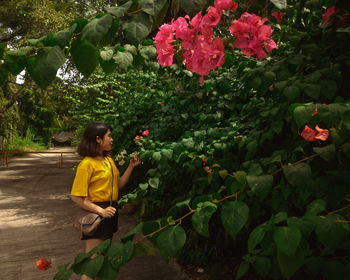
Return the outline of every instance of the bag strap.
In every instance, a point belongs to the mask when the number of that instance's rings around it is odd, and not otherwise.
[[[111,169],[112,175],[112,186],[110,200],[110,206],[112,206],[112,200],[113,192],[114,178],[114,174],[112,165],[109,159],[108,160],[108,156],[107,159],[109,163]]]

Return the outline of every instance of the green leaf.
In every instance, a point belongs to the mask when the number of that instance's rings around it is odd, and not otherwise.
[[[137,234],[141,232],[142,232],[143,227],[143,223],[139,223],[138,225],[126,234],[121,238],[121,241],[124,243],[128,241],[132,241],[135,234]]]
[[[107,49],[109,50],[101,50],[100,53],[100,57],[105,61],[111,60],[113,57],[114,53],[112,49]]]
[[[343,112],[342,117],[343,124],[346,129],[346,130],[350,131],[350,110],[345,110],[347,111]]]
[[[119,272],[118,270],[114,268],[114,267],[108,259],[105,259],[105,260],[102,267],[97,276],[101,279],[108,280],[112,280],[116,279],[117,276]]]
[[[276,214],[273,218],[273,222],[274,224],[278,224],[279,223],[287,220],[288,216],[289,215],[285,212],[280,212]]]
[[[349,231],[349,225],[346,223],[337,222],[337,220],[346,220],[342,216],[338,215],[328,215],[324,217],[321,216],[318,220],[315,230],[317,236],[321,243],[325,246],[326,250],[334,250],[338,248],[348,237]]]
[[[100,63],[100,65],[103,70],[106,74],[110,74],[116,70],[117,66],[114,61],[115,60],[104,61],[103,59],[99,59]]]
[[[318,84],[306,84],[304,88],[304,92],[309,96],[316,100],[318,99],[320,94],[321,88],[322,87]]]
[[[139,185],[140,189],[144,191],[147,190],[147,189],[149,185],[148,183],[140,183]]]
[[[312,215],[317,215],[322,212],[326,210],[326,202],[324,200],[320,199],[315,199],[317,200],[312,201],[307,207],[305,215],[309,215],[314,216]]]
[[[161,255],[166,262],[169,262],[169,260],[177,255],[177,254],[184,245],[186,241],[186,234],[183,228],[179,226],[170,226],[165,229],[156,235],[156,237],[155,241],[156,245],[159,249]]]
[[[136,44],[143,40],[143,39],[147,37],[147,36],[151,30],[152,23],[151,22],[148,15],[146,13],[142,12],[137,14],[130,17],[127,21],[123,23],[122,28],[127,38],[131,43]]]
[[[71,48],[71,52],[73,59],[73,61],[77,68],[83,75],[87,77],[94,71],[97,66],[99,62],[99,49],[87,40],[82,38],[83,39],[78,38],[72,42]]]
[[[154,248],[145,243],[137,242],[134,246],[134,256],[142,256],[151,255],[155,255],[155,251]]]
[[[289,86],[285,88],[284,87],[283,93],[287,98],[290,102],[291,101],[297,98],[300,94],[300,88],[296,86],[291,85],[293,86]]]
[[[156,160],[154,161],[159,162],[161,160],[162,156],[160,152],[154,152],[152,156],[153,160]]]
[[[169,149],[165,149],[160,151],[162,152],[161,153],[162,157],[167,158],[165,159],[169,160],[171,159],[173,154],[173,150]]]
[[[8,77],[8,72],[3,65],[0,65],[0,85],[3,86],[6,84]]]
[[[220,177],[223,179],[225,179],[227,177],[228,173],[229,172],[225,169],[223,170],[221,170],[218,172]]]
[[[260,199],[264,199],[269,193],[272,187],[273,183],[273,176],[271,175],[261,175],[259,176],[249,175],[246,177],[249,186],[254,194],[255,195],[259,197]]]
[[[6,69],[4,66],[4,70],[6,70],[8,69],[8,71],[14,75],[18,75],[25,67],[27,63],[26,58],[25,56],[13,56],[7,55],[4,60],[6,67]],[[7,74],[7,71],[6,72]]]
[[[132,5],[133,2],[131,1],[127,1],[127,2],[120,6],[114,7],[106,8],[106,11],[110,13],[118,18],[123,16],[129,9]]]
[[[301,218],[293,217],[288,218],[287,221],[288,226],[290,226],[298,228],[305,237],[306,237],[310,236],[316,225],[316,221],[314,216],[305,216]]]
[[[241,230],[248,220],[249,214],[249,209],[247,205],[243,202],[239,201],[229,202],[227,201],[223,203],[220,215],[222,223],[225,229],[233,239],[234,239],[239,232]]]
[[[127,52],[121,52],[119,51],[113,58],[115,62],[118,66],[119,67],[123,69],[127,69],[128,67],[132,65],[133,61],[133,57],[131,53]]]
[[[69,280],[73,272],[71,269],[68,269],[69,264],[65,264],[57,267],[58,271],[56,275],[54,276],[54,280]]]
[[[71,39],[72,35],[76,28],[77,28],[78,24],[75,23],[67,30],[60,31],[54,34],[54,38],[61,47],[63,47],[67,45]]]
[[[191,16],[192,16],[199,12],[199,11],[206,10],[206,8],[212,4],[210,0],[195,0],[191,1],[185,0],[180,0],[178,1],[180,6],[185,12]]]
[[[257,256],[254,261],[253,264],[254,267],[260,276],[266,277],[268,274],[270,270],[271,266],[271,262],[269,258],[267,257]]]
[[[138,0],[138,4],[139,4],[142,10],[148,14],[155,16],[159,14],[166,2],[166,0]]]
[[[124,49],[128,52],[132,53],[133,55],[137,55],[137,48],[134,46],[129,44],[125,44],[124,47]]]
[[[282,251],[282,250],[278,249],[277,254],[277,258],[282,275],[286,278],[289,279],[304,265],[305,261],[305,257],[302,250],[299,248],[293,256],[289,256]]]
[[[159,183],[159,178],[150,178],[148,181],[149,184],[152,188],[157,189],[158,189]]]
[[[82,38],[84,38],[91,42],[91,43],[96,44],[105,36],[112,25],[112,23],[113,19],[111,15],[107,14],[99,18],[95,18],[85,26],[84,27],[82,31]]]
[[[15,50],[9,51],[8,50],[7,55],[12,56],[25,56],[35,48],[32,47],[23,47]]]
[[[305,106],[301,105],[296,107],[295,108],[293,112],[293,117],[296,123],[299,128],[304,125],[311,120],[313,112],[314,112],[314,106]]]
[[[300,163],[296,165],[289,165],[283,168],[283,172],[287,180],[291,185],[295,187],[297,186],[301,186],[305,185],[305,182],[311,178],[312,172],[311,174],[311,169],[309,165],[305,163]]]
[[[98,273],[102,267],[104,262],[104,256],[102,255],[100,255],[96,257],[92,259],[93,258],[89,258],[78,264],[76,264],[72,265],[72,270],[77,274],[82,275],[84,274],[90,277],[90,278],[94,278]]]
[[[116,34],[119,29],[120,22],[117,18],[117,20],[113,20],[111,27],[109,28],[107,32],[101,40],[100,43],[103,46],[108,45],[113,43],[116,38]]]
[[[243,277],[249,270],[250,264],[248,262],[244,261],[242,262],[241,262],[240,266],[237,272],[236,279],[237,280]]]
[[[156,49],[154,46],[142,46],[144,47],[140,47],[139,50],[142,57],[146,60],[150,60],[156,57],[157,54]]]
[[[330,161],[336,158],[336,154],[335,145],[333,144],[328,145],[323,147],[313,147],[314,152],[320,155],[320,157],[326,161]]]
[[[37,55],[33,58],[29,59],[28,62],[27,68],[31,76],[36,83],[43,89],[50,85],[56,77],[57,70],[62,66],[65,61],[65,57],[62,51],[58,45],[54,47],[45,47],[39,50]]]
[[[261,243],[265,235],[266,230],[264,225],[260,225],[254,229],[250,234],[248,240],[248,252],[249,252],[253,251],[256,246]]]
[[[209,237],[209,230],[208,223],[212,215],[216,210],[216,208],[214,207],[209,207],[206,207],[196,212],[192,215],[192,224],[194,229],[200,234],[206,237]]]
[[[111,241],[112,240],[108,239],[102,242],[97,246],[91,250],[88,254],[90,256],[92,256],[94,254],[102,253],[106,252],[109,247],[111,243]]]
[[[70,26],[74,26],[72,25],[77,24],[77,26],[75,30],[73,31],[76,33],[80,33],[83,29],[85,26],[86,25],[89,23],[87,19],[80,18],[82,19],[77,19],[71,22],[70,25]]]
[[[298,228],[290,226],[286,226],[282,227],[278,227],[274,232],[273,238],[278,248],[283,251],[286,255],[291,256],[295,254],[300,242],[301,238],[301,233]]]
[[[336,82],[332,80],[329,80],[325,79],[320,82],[321,90],[321,94],[326,97],[327,97],[327,99],[331,100],[334,96],[336,92],[338,87]]]
[[[134,254],[134,246],[132,241],[128,241],[125,243],[116,243],[112,244],[107,252],[106,256],[108,260],[116,270],[118,270],[129,261],[130,261]]]
[[[269,0],[279,9],[286,9],[287,5],[287,0]]]

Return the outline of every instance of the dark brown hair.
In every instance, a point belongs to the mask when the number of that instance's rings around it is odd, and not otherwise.
[[[102,139],[109,129],[111,132],[111,129],[107,124],[103,123],[95,122],[91,122],[87,127],[84,133],[81,141],[79,146],[78,147],[78,153],[83,157],[87,156],[91,157],[95,157],[100,155],[100,146],[98,142],[97,144],[96,137],[98,136]],[[106,156],[110,153],[107,151],[103,151],[103,156]]]

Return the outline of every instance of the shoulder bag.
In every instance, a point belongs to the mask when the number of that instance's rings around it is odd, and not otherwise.
[[[104,218],[96,213],[91,212],[87,210],[80,208],[80,209],[74,219],[73,224],[74,228],[76,228],[79,233],[81,239],[82,239],[84,235],[88,237],[93,235],[96,231],[101,222]],[[112,184],[110,200],[110,206],[112,206],[113,185],[114,175],[113,168],[111,163],[107,157],[112,173]]]

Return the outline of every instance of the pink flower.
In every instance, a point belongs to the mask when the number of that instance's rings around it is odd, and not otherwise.
[[[172,45],[170,44],[173,42],[174,38],[174,33],[175,31],[173,26],[168,24],[164,24],[158,29],[160,29],[159,31],[154,38],[158,56],[157,56],[159,64],[163,67],[172,65],[173,61],[174,50]]]
[[[237,2],[233,2],[233,6],[230,8],[232,11],[236,11],[238,7],[238,3]]]
[[[138,135],[136,136],[135,137],[136,142],[137,141],[140,140],[140,136]]]
[[[148,136],[149,134],[149,130],[146,130],[142,132],[142,136]]]
[[[326,141],[329,136],[329,130],[327,129],[322,129],[317,126],[314,128],[317,130],[314,130],[306,125],[305,126],[301,134],[301,135],[306,141],[311,142],[318,141],[316,140]]]
[[[278,24],[280,24],[281,20],[282,20],[283,16],[284,15],[282,11],[278,10],[279,11],[276,11],[272,13],[271,12],[271,16],[272,16],[276,19]]]
[[[202,20],[202,16],[200,11],[199,13],[198,13],[194,16],[190,22],[190,24],[192,28],[193,29],[197,31],[201,30],[200,29],[200,24]]]
[[[323,23],[328,23],[330,20],[332,15],[334,15],[338,13],[339,11],[339,9],[335,9],[335,6],[332,6],[330,7],[323,13],[322,18]]]
[[[214,7],[210,6],[207,13],[202,19],[200,25],[200,29],[201,33],[205,36],[211,37],[212,35],[212,28],[216,27],[219,23],[221,19],[222,14],[222,10],[218,9]]]
[[[236,7],[237,10],[238,5],[237,3],[232,1],[233,0],[215,0],[214,2],[214,6],[218,9],[223,10],[227,9],[231,9],[235,7]],[[236,6],[237,4],[237,8]]]
[[[232,25],[229,28],[231,34],[237,37],[237,38],[234,44],[235,47],[242,50],[243,54],[249,56],[256,55],[257,59],[262,59],[266,57],[268,52],[272,51],[273,49],[278,48],[275,42],[270,38],[272,34],[272,30],[271,26],[264,25],[267,19],[266,18],[262,19],[254,14],[243,13],[239,20],[234,20]]]

